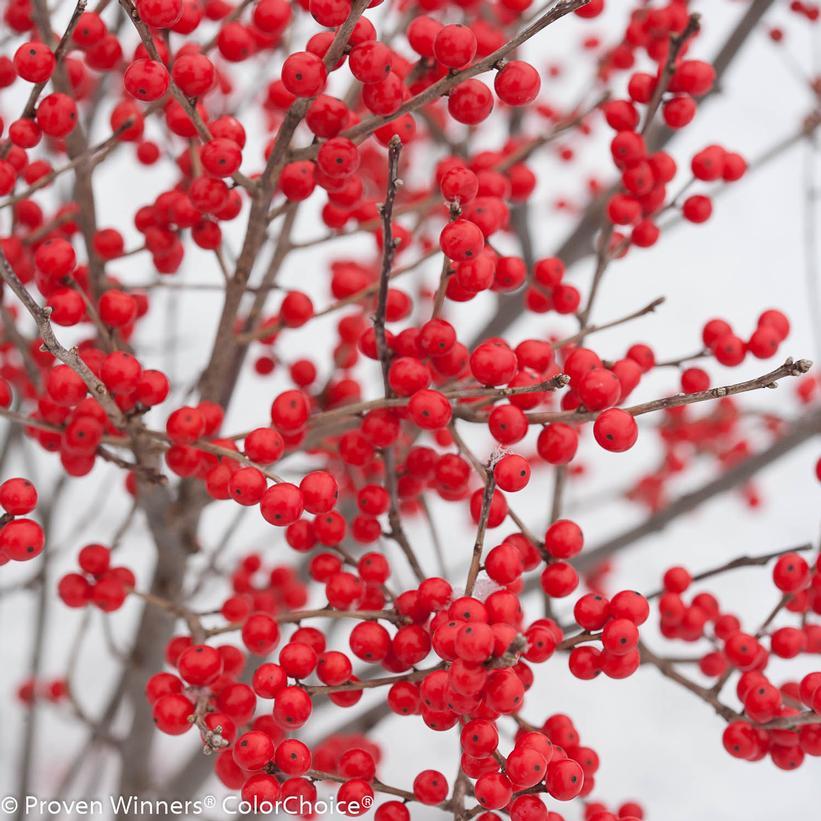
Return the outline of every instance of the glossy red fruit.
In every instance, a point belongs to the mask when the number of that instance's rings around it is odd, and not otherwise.
[[[616,408],[604,411],[596,418],[593,429],[595,438],[599,445],[606,450],[619,453],[631,449],[638,437],[638,427],[634,418],[628,413]]]
[[[18,75],[23,79],[32,83],[44,83],[50,78],[56,65],[54,54],[46,44],[39,42],[33,41],[20,45],[14,55],[13,63]]]
[[[469,79],[456,86],[448,97],[448,110],[451,116],[460,123],[471,125],[476,125],[486,119],[493,109],[493,96],[487,86],[481,81],[474,79]]]
[[[494,88],[499,99],[511,106],[522,106],[532,102],[538,95],[541,85],[541,81],[537,70],[527,62],[519,60],[512,60],[504,65],[494,78]]]
[[[477,44],[476,36],[468,26],[457,24],[449,24],[439,29],[433,41],[433,54],[442,65],[455,69],[464,67],[472,60],[476,52]]]
[[[530,479],[531,471],[528,461],[522,457],[514,454],[509,454],[501,458],[494,468],[494,477],[500,489],[509,492],[516,492],[526,487]]]
[[[138,59],[131,63],[126,70],[124,76],[124,85],[129,94],[142,101],[151,101],[156,100],[163,96],[168,88],[170,79],[168,72],[164,65],[160,62],[148,59]]]
[[[194,714],[195,706],[186,696],[180,693],[173,693],[160,697],[153,706],[153,719],[159,731],[172,735],[179,735],[185,733],[192,725],[190,719]]]
[[[156,28],[169,28],[179,21],[183,12],[183,0],[136,0],[136,7],[141,19],[147,24]]]
[[[282,81],[288,91],[298,97],[311,97],[321,91],[325,83],[326,71],[323,62],[317,55],[306,51],[293,53],[287,57],[282,67]]]
[[[584,784],[584,774],[580,765],[572,760],[566,759],[557,761],[551,761],[547,770],[546,784],[548,792],[552,797],[560,801],[568,801],[580,794]]]

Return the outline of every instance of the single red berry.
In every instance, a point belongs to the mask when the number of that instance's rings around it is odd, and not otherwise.
[[[198,644],[190,647],[182,653],[177,663],[180,676],[189,684],[197,686],[205,686],[214,681],[223,672],[223,663],[222,658],[216,649],[206,645]]]
[[[37,108],[36,115],[37,124],[44,133],[50,136],[60,138],[68,136],[74,129],[78,120],[77,106],[72,98],[59,92],[55,92],[44,97],[40,102]]]
[[[447,797],[448,791],[448,784],[447,780],[443,774],[435,770],[424,770],[415,777],[413,784],[413,789],[414,797],[423,804],[433,805],[441,803]]]
[[[27,561],[33,559],[41,553],[45,545],[45,537],[42,527],[35,521],[24,518],[18,518],[5,524],[0,531],[0,551],[9,559],[16,561]]]
[[[183,11],[183,0],[136,0],[136,5],[140,18],[149,25],[156,28],[170,28],[181,19]]]
[[[441,392],[424,389],[415,392],[408,403],[408,411],[415,424],[421,428],[435,430],[445,427],[451,419],[452,413],[450,402]]]
[[[484,237],[478,226],[466,219],[457,219],[444,227],[440,235],[440,246],[445,255],[454,261],[461,262],[477,257],[484,246]]]
[[[798,553],[789,553],[780,557],[774,565],[772,573],[774,583],[780,591],[792,593],[802,589],[808,583],[810,576],[809,566],[805,559]]]
[[[553,798],[562,801],[568,801],[580,794],[584,784],[584,774],[582,768],[577,762],[570,759],[550,761],[547,771],[546,783],[548,792]]]
[[[474,79],[469,79],[456,86],[451,92],[448,98],[448,110],[451,116],[458,122],[468,125],[476,125],[486,119],[493,109],[493,96],[487,86],[481,81]]]
[[[449,24],[439,29],[434,39],[433,46],[433,54],[440,63],[449,68],[458,69],[468,65],[476,54],[477,42],[475,34],[468,26],[457,24]]]
[[[638,427],[633,416],[621,409],[613,408],[601,413],[594,422],[594,435],[599,445],[606,450],[613,452],[623,452],[632,448],[638,437]]]
[[[326,72],[324,65],[320,57],[307,51],[293,53],[287,57],[282,67],[282,80],[288,91],[298,97],[311,97],[320,92],[325,84]]]
[[[494,79],[494,88],[500,100],[512,106],[522,106],[532,102],[538,95],[540,89],[541,81],[537,70],[529,63],[519,60],[514,60],[505,64],[502,69],[498,71]]]
[[[44,43],[33,41],[21,45],[14,54],[14,67],[18,75],[23,79],[32,83],[44,83],[51,77],[56,65],[56,61],[53,51]]]
[[[584,542],[582,530],[575,522],[565,519],[554,522],[548,529],[545,536],[545,547],[554,558],[569,559],[581,552]]]
[[[167,70],[164,65],[160,62],[149,59],[137,59],[130,64],[124,74],[124,85],[127,92],[137,99],[144,101],[155,101],[164,95],[169,85],[170,78]]]
[[[501,458],[494,468],[494,477],[498,486],[506,492],[515,492],[523,489],[529,483],[531,471],[528,461],[522,457],[514,454],[509,454]]]
[[[302,514],[304,507],[304,502],[302,494],[298,487],[286,482],[282,482],[271,486],[265,491],[260,500],[260,510],[265,520],[277,526],[284,527],[296,521]]]
[[[0,485],[0,504],[7,513],[16,516],[25,516],[35,508],[38,498],[37,491],[34,485],[28,480],[24,478],[9,478]]]
[[[154,722],[160,731],[172,735],[179,735],[185,733],[192,725],[190,719],[196,710],[193,702],[181,693],[170,693],[159,698],[154,704],[152,713]]]

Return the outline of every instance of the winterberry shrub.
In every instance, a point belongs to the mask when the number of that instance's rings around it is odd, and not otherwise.
[[[89,731],[89,741],[60,789],[69,794],[98,749],[118,762],[121,793],[178,799],[212,777],[264,814],[276,804],[308,819],[321,796],[334,796],[340,813],[396,821],[439,811],[459,821],[627,821],[665,817],[668,807],[597,793],[597,723],[553,700],[549,670],[566,669],[581,692],[591,679],[613,680],[608,709],[619,710],[617,679],[658,674],[722,720],[692,743],[727,750],[722,756],[793,770],[821,754],[821,570],[816,533],[751,556],[744,545],[718,545],[712,567],[673,555],[655,589],[630,590],[628,547],[723,492],[738,488],[751,512],[761,505],[758,471],[821,432],[818,380],[808,359],[786,357],[794,317],[769,304],[751,306],[753,321],[740,323],[705,290],[685,314],[693,346],[673,357],[637,329],[660,305],[630,283],[630,261],[659,248],[678,227],[697,241],[732,191],[773,158],[814,137],[820,122],[821,78],[802,78],[811,103],[804,119],[760,158],[700,122],[701,109],[724,88],[729,65],[769,13],[768,42],[793,68],[787,31],[809,29],[820,16],[816,3],[746,3],[716,60],[701,40],[719,0],[560,0],[543,5],[526,0],[119,0],[119,4],[4,0],[0,53],[0,271],[3,281],[0,405],[3,470],[37,477],[5,479],[0,492],[0,596],[39,591],[34,662],[17,693],[26,710],[50,703]],[[637,526],[601,538],[566,501],[600,466],[616,478],[643,471],[622,496],[645,517]],[[453,755],[447,773],[378,742],[373,728],[390,716]],[[80,648],[101,622],[100,645],[120,678],[107,705],[75,680]],[[52,677],[42,657],[51,604],[78,629],[64,674]],[[60,533],[63,488],[89,490],[90,476],[103,476],[106,498]],[[725,573],[756,567],[769,596],[749,597],[756,620],[723,592]],[[584,192],[543,202],[553,183],[542,157],[577,171]],[[765,413],[740,395],[792,381],[795,414],[784,404]],[[158,734],[188,737],[166,742],[186,763],[164,782],[149,752]],[[619,317],[602,302],[602,281],[616,277],[636,308]],[[574,223],[560,249],[546,247],[541,226],[553,218]],[[550,59],[561,31],[582,33],[567,67]],[[584,92],[575,104],[562,103],[565,77],[587,70]],[[24,741],[22,785],[38,766],[29,735]],[[600,341],[615,327],[635,335],[617,351]],[[389,757],[401,758],[403,782],[382,781]],[[239,548],[233,537],[250,520],[257,536]],[[108,529],[109,503],[128,514]],[[635,762],[653,777],[653,751]],[[727,256],[749,236],[725,237]],[[771,271],[775,306],[784,286]],[[16,562],[35,573],[18,583]]]

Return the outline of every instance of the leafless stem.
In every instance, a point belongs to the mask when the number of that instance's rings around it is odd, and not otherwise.
[[[491,504],[495,489],[495,479],[491,463],[489,463],[485,471],[485,484],[482,496],[481,510],[477,527],[477,533],[473,549],[472,556],[465,587],[465,595],[472,595],[481,564],[485,535],[487,528]]]
[[[774,559],[791,552],[803,552],[812,550],[811,543],[785,549],[754,557],[746,556],[738,557],[717,567],[699,573],[692,576],[692,582],[697,582],[720,575],[733,570],[747,567],[764,566]],[[664,591],[660,589],[646,595],[647,599],[655,599],[662,595]]]

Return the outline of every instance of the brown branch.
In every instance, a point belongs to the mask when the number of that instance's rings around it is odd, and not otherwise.
[[[392,230],[393,209],[398,188],[402,184],[398,177],[400,155],[402,144],[396,135],[390,142],[388,149],[388,176],[385,200],[380,209],[383,228],[383,250],[378,289],[376,313],[373,320],[378,358],[380,363],[385,401],[389,400],[392,396],[389,380],[390,353],[388,349],[385,328],[389,279],[395,253],[395,242]],[[389,446],[382,450],[386,487],[390,500],[388,515],[390,530],[388,534],[397,544],[405,556],[417,580],[421,582],[426,578],[419,561],[404,529],[400,515],[393,447]]]
[[[252,4],[255,0],[241,0],[222,21],[222,25],[239,19],[242,15],[247,7]],[[212,37],[201,46],[202,53],[206,53],[216,47],[220,30],[220,27]]]
[[[699,573],[691,577],[692,584],[733,570],[747,567],[764,566],[772,560],[788,553],[809,551],[813,549],[812,544],[805,544],[796,547],[792,547],[754,557],[746,556],[738,557],[717,567]],[[665,592],[662,588],[644,596],[648,599],[656,599]]]
[[[453,272],[450,260],[445,256],[443,260],[436,291],[433,300],[431,318],[436,318],[440,316],[444,304],[448,283]]]
[[[378,357],[381,365],[384,388],[386,399],[392,394],[388,381],[389,357],[385,326],[390,273],[392,269],[396,247],[396,242],[393,236],[393,210],[398,188],[402,183],[398,176],[399,170],[399,162],[402,144],[398,136],[393,136],[388,147],[388,177],[385,201],[379,208],[381,216],[383,249],[377,296],[376,312],[373,321]]]
[[[291,235],[295,224],[298,211],[297,207],[298,203],[291,203],[285,212],[285,217],[282,224],[275,248],[267,269],[255,291],[255,297],[247,316],[243,323],[243,333],[250,334],[251,330],[256,327],[265,305],[268,295],[276,286],[277,277],[291,248]]]
[[[495,489],[495,477],[493,471],[493,464],[491,459],[485,470],[485,480],[480,513],[470,566],[465,587],[465,594],[471,597],[479,573],[491,504]]]
[[[592,103],[585,107],[570,114],[567,118],[561,119],[546,133],[523,143],[520,147],[510,152],[499,164],[495,166],[495,170],[502,172],[508,171],[512,166],[528,160],[536,151],[554,141],[560,136],[580,126],[587,118],[601,107],[611,96],[610,92],[604,92]]]
[[[120,137],[134,123],[130,117],[116,129],[109,137],[79,154],[74,155],[69,162],[59,168],[53,170],[38,179],[25,189],[0,201],[0,210],[13,205],[22,200],[30,198],[33,194],[51,184],[55,179],[85,163],[95,165],[122,144]],[[162,107],[153,102],[144,113],[145,117]]]
[[[152,467],[124,459],[103,446],[98,446],[96,452],[102,459],[124,470],[141,475],[147,482],[164,485],[168,483],[167,477],[156,469]]]
[[[660,657],[651,651],[644,643],[640,641],[639,646],[642,663],[653,665],[662,675],[678,684],[712,707],[718,715],[728,722],[740,720],[746,721],[753,727],[766,730],[773,729],[792,729],[807,724],[814,724],[821,723],[821,714],[809,711],[790,716],[783,717],[761,724],[750,721],[743,715],[721,702],[714,688],[707,688],[702,686],[680,673],[675,667],[675,662],[669,659]]]
[[[92,168],[88,159],[89,151],[87,136],[81,123],[77,122],[65,139],[66,154],[73,160],[78,160],[74,168],[73,197],[79,205],[75,215],[85,246],[89,270],[89,284],[91,292],[95,299],[99,299],[105,285],[105,266],[94,250],[94,239],[97,229],[95,198],[91,178]],[[35,22],[43,40],[47,42],[51,35],[50,12],[45,0],[33,0],[32,11]],[[51,80],[56,91],[74,98],[74,92],[64,62],[56,64]]]
[[[453,808],[453,815],[454,821],[466,821],[465,802],[465,797],[467,792],[468,784],[467,776],[465,775],[460,766],[460,769],[455,781],[451,798],[451,804]]]
[[[670,367],[680,367],[686,363],[710,356],[712,355],[708,348],[703,348],[694,354],[667,360],[656,362],[653,367],[657,368]]]
[[[563,496],[567,481],[567,467],[564,465],[559,465],[555,467],[554,482],[550,515],[550,523],[557,521],[561,515],[562,504]]]
[[[389,687],[398,682],[412,682],[422,680],[433,672],[445,668],[445,663],[441,662],[433,667],[396,675],[353,681],[339,685],[318,685],[304,686],[303,689],[310,695],[326,695],[341,692],[356,692],[374,688]]]
[[[294,242],[291,247],[295,250],[304,250],[333,241],[353,237],[368,232],[372,232],[381,226],[381,217],[359,222],[356,226],[346,230],[331,231],[320,236],[305,240]],[[415,214],[424,219],[434,213],[442,203],[440,194],[436,194],[419,201],[412,201],[394,207],[394,216]],[[269,221],[279,216],[287,204],[287,200],[283,205],[277,206],[275,213],[269,214]]]
[[[759,639],[766,635],[768,629],[778,615],[793,598],[793,593],[786,593],[781,596],[779,600],[769,613],[756,632],[756,638]]]
[[[451,422],[447,427],[459,452],[471,465],[486,487],[489,480],[489,471],[468,446],[457,429],[455,423]],[[547,558],[543,543],[529,530],[523,521],[508,504],[508,516],[520,530],[523,535],[537,547],[545,558]]]
[[[403,625],[409,623],[409,618],[391,610],[363,611],[336,610],[331,608],[321,608],[313,610],[299,610],[285,612],[272,616],[277,622],[298,624],[307,619],[321,618],[339,621],[349,619],[353,620],[370,621],[382,619],[397,625]],[[206,639],[211,637],[237,631],[242,629],[242,623],[229,623],[209,628],[203,628],[200,621],[201,617],[208,614],[198,614],[188,608],[163,599],[145,594],[136,594],[151,604],[172,613],[193,623]]]
[[[218,402],[227,408],[233,392],[234,383],[231,378],[241,367],[247,348],[239,344],[235,338],[235,323],[242,299],[255,261],[267,235],[268,211],[290,143],[312,100],[305,98],[292,103],[280,128],[262,174],[253,191],[252,202],[243,243],[233,276],[226,287],[225,299],[208,363],[200,379],[199,387],[201,399]],[[326,70],[333,70],[343,53],[355,24],[369,4],[369,0],[354,0],[348,18],[338,29],[323,59]]]
[[[553,348],[557,349],[578,343],[583,340],[589,335],[621,325],[654,312],[660,305],[664,303],[666,298],[662,296],[657,298],[647,305],[625,316],[608,322],[590,325],[584,327],[577,333],[553,343]]]
[[[542,382],[532,385],[497,388],[470,387],[439,391],[452,402],[475,399],[486,399],[495,401],[517,395],[559,390],[569,384],[569,377],[564,374],[559,374]],[[314,428],[345,417],[358,416],[372,410],[382,408],[396,408],[405,407],[409,402],[409,397],[393,397],[387,399],[381,398],[354,403],[315,414],[311,417],[309,424]],[[236,439],[244,437],[245,433],[228,437]]]
[[[286,210],[274,250],[259,287],[255,289],[255,296],[248,314],[241,324],[240,333],[235,336],[236,346],[233,353],[234,367],[226,374],[223,389],[223,396],[230,396],[235,389],[242,370],[242,363],[252,337],[251,330],[256,327],[263,311],[269,294],[276,286],[276,280],[291,248],[291,237],[298,213],[298,203],[291,203]],[[268,328],[265,335],[271,333],[272,329]],[[232,287],[229,280],[228,288]],[[245,290],[250,291],[246,284]]]
[[[15,321],[5,305],[0,304],[0,316],[3,322],[2,330],[3,334],[13,344],[20,354],[27,376],[34,387],[39,391],[42,385],[41,371],[32,354],[29,341],[24,338],[17,328]]]
[[[716,713],[727,721],[737,720],[743,718],[740,714],[721,702],[711,690],[698,684],[679,672],[671,662],[658,656],[649,649],[643,642],[639,642],[639,647],[642,663],[651,664],[664,676],[677,683],[712,707]]]
[[[647,107],[641,133],[646,134],[653,122],[675,71],[679,55],[689,39],[700,31],[700,14],[694,13],[689,16],[686,26],[679,34],[671,35],[670,40],[668,54],[660,76],[657,80],[653,95]]]
[[[636,416],[657,411],[726,397],[765,388],[776,388],[779,380],[791,376],[798,376],[808,372],[812,365],[811,361],[804,359],[794,361],[789,357],[782,366],[754,379],[689,394],[679,394],[623,408],[626,413]],[[600,413],[587,411],[571,411],[567,412],[538,412],[526,414],[530,424],[542,424],[558,421],[581,422],[594,420]],[[480,417],[471,412],[465,412],[462,416],[470,421],[479,421]]]
[[[331,314],[348,306],[361,302],[376,293],[380,287],[380,279],[354,293],[333,302],[325,307],[314,312],[312,320]],[[262,339],[277,333],[288,328],[280,321],[269,323],[263,323],[251,330],[238,334],[237,338],[239,342],[245,343],[258,339]],[[438,248],[433,248],[420,256],[417,260],[406,265],[394,268],[389,275],[390,281],[414,270],[440,252]],[[166,284],[161,282],[156,285],[168,287],[174,287],[173,283]],[[258,291],[262,289],[249,287],[247,291]],[[290,245],[291,250],[297,248],[295,244]],[[181,283],[179,287],[186,287]]]
[[[35,322],[46,349],[59,360],[77,373],[83,380],[92,396],[98,400],[116,427],[125,427],[126,419],[103,383],[95,376],[82,359],[76,349],[69,350],[62,346],[56,338],[49,317],[51,312],[51,308],[42,308],[34,299],[12,269],[4,253],[0,247],[0,273],[9,287],[20,300]]]
[[[700,15],[691,13],[685,28],[680,34],[671,36],[667,58],[645,113],[645,118],[641,133],[645,133],[652,123],[673,76],[679,55],[687,42],[699,29]],[[617,257],[619,250],[610,247],[616,227],[608,220],[601,236],[598,241],[597,261],[587,301],[579,317],[580,330],[579,341],[583,341],[585,337],[585,329],[589,323],[593,308],[604,276],[611,262]]]

